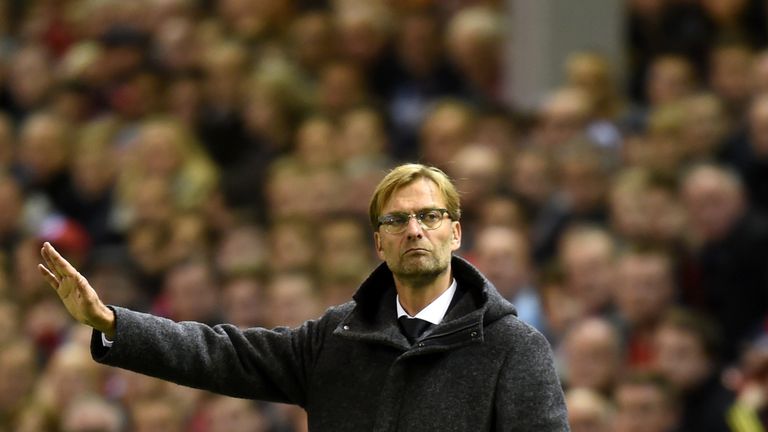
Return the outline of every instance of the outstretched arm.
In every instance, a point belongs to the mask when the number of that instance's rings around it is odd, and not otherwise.
[[[41,250],[41,255],[43,263],[38,265],[39,270],[45,279],[55,290],[72,317],[79,322],[87,325],[103,333],[110,339],[114,339],[115,333],[115,313],[103,303],[85,278],[46,241]]]

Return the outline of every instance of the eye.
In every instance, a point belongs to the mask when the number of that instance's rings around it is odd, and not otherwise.
[[[440,211],[436,210],[429,210],[431,211],[426,211],[420,214],[422,220],[427,224],[436,222],[442,218],[442,214]]]
[[[407,223],[408,219],[408,215],[403,213],[402,214],[398,213],[399,214],[391,214],[387,215],[382,218],[382,223],[387,225],[396,226],[403,225]]]

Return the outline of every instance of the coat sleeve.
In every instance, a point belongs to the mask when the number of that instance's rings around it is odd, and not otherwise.
[[[527,334],[517,340],[514,346],[509,350],[496,387],[496,426],[494,430],[512,432],[558,432],[569,431],[566,406],[561,385],[555,371],[553,357],[549,344],[540,333],[529,327]]]
[[[116,335],[112,348],[105,348],[102,343],[101,333],[94,331],[91,343],[92,355],[97,362],[126,369],[183,385],[211,391],[229,396],[305,405],[307,384],[315,356],[322,344],[321,328],[324,324],[324,320],[310,321],[296,329],[279,328],[274,330],[259,328],[241,330],[231,325],[220,325],[213,327],[194,322],[174,322],[164,318],[114,307],[116,318]]]

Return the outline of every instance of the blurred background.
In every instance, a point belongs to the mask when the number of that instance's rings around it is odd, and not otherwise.
[[[6,0],[0,2],[0,431],[194,431],[306,431],[306,418],[300,408],[227,398],[96,365],[88,355],[89,329],[74,323],[36,271],[40,244],[49,240],[85,274],[106,302],[181,320],[254,326],[295,326],[348,299],[377,262],[366,212],[371,191],[389,168],[406,160],[438,165],[455,179],[463,197],[463,256],[479,267],[518,308],[520,317],[544,333],[553,346],[575,432],[763,431],[768,417],[768,218],[768,111],[768,10],[762,0]]]

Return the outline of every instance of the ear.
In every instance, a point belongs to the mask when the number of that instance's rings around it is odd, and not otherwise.
[[[378,231],[377,231],[373,233],[374,239],[374,243],[377,254],[380,259],[383,260],[385,259],[383,253],[381,243],[381,239],[380,235]]]
[[[452,233],[451,246],[451,250],[454,251],[460,248],[461,244],[461,234],[462,236],[461,226],[459,221],[452,221],[452,227],[451,225]]]

